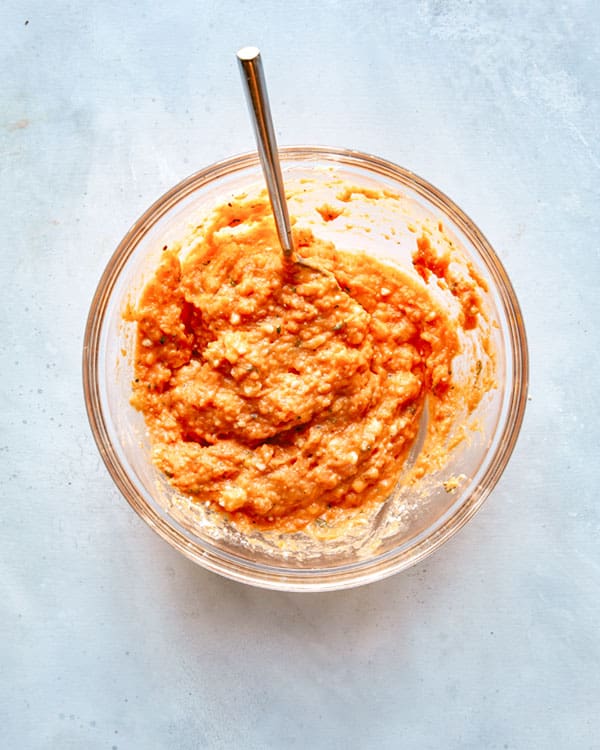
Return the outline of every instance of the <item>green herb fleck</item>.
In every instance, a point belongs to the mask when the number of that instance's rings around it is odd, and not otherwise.
[[[160,337],[160,344],[163,345],[164,345],[166,341],[166,337],[164,335]]]
[[[345,324],[345,322],[341,321],[343,322],[339,322],[334,325],[332,330],[335,332],[339,332],[340,331],[344,328]]]
[[[277,334],[281,334],[281,327],[279,324],[276,328],[276,330]]]
[[[171,479],[175,476],[174,475],[172,472],[165,470],[164,473],[165,474],[167,478]]]
[[[322,527],[327,527],[327,523],[324,518],[319,517],[317,518],[316,518],[314,522],[317,526]]]
[[[229,282],[230,286],[234,287],[236,286],[238,282],[236,280],[232,279],[230,279]]]

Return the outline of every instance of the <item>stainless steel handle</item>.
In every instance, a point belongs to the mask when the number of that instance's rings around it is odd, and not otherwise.
[[[255,132],[259,155],[267,186],[277,231],[284,256],[289,257],[293,252],[293,242],[283,180],[279,160],[277,144],[273,126],[266,85],[260,53],[257,47],[244,47],[238,51],[237,56],[248,105]]]

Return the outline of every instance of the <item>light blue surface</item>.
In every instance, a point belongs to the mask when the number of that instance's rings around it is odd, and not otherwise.
[[[2,561],[0,608],[0,747],[111,750],[170,748],[500,748],[600,749],[600,562],[599,445],[600,205],[599,4],[591,2],[294,2],[5,2],[1,6],[2,106],[0,112],[2,247],[0,255],[1,303],[0,538]],[[504,261],[524,309],[532,362],[530,400],[518,447],[501,481],[478,516],[439,552],[410,571],[361,589],[324,595],[290,595],[245,588],[197,568],[151,532],[126,505],[105,471],[87,425],[80,382],[80,355],[85,318],[101,270],[128,227],[154,199],[187,174],[217,159],[254,148],[234,55],[243,44],[257,44],[263,51],[280,142],[348,146],[382,155],[419,173],[450,195],[481,227]]]

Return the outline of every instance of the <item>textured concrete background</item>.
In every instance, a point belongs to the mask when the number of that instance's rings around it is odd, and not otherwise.
[[[0,119],[1,292],[0,483],[0,747],[29,749],[280,748],[569,748],[600,748],[600,543],[598,390],[600,143],[598,3],[445,1],[405,2],[88,2],[4,0],[0,9],[2,80]],[[219,158],[254,147],[233,53],[245,43],[262,47],[280,142],[337,144],[376,153],[412,169],[441,188],[472,216],[499,251],[523,305],[532,359],[531,397],[519,445],[501,482],[476,518],[437,554],[408,572],[366,588],[326,595],[289,595],[246,588],[203,571],[174,552],[135,516],[113,486],[89,434],[80,385],[80,356],[85,316],[102,268],[125,231],[150,202],[185,175]]]

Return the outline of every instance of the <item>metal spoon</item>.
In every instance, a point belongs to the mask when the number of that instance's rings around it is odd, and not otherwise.
[[[259,155],[267,186],[277,232],[284,256],[301,266],[312,269],[333,280],[339,289],[339,284],[333,273],[319,266],[310,259],[300,258],[295,252],[278,152],[269,103],[265,78],[259,48],[249,46],[241,49],[236,53],[249,109],[254,128]]]
[[[273,126],[262,62],[259,49],[251,46],[239,49],[237,56],[245,92],[254,128],[259,155],[265,178],[271,203],[278,235],[284,256],[289,257],[293,252],[293,241],[282,175],[279,160],[277,144]]]

